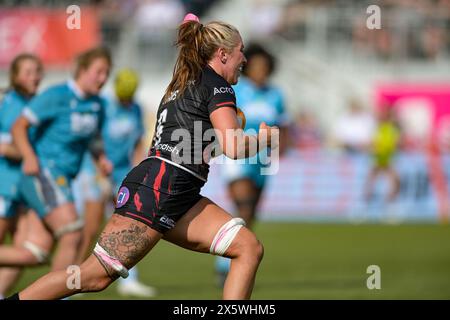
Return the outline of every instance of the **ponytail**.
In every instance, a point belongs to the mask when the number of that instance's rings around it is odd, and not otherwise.
[[[189,84],[198,80],[203,69],[212,58],[216,50],[221,47],[231,52],[234,47],[238,44],[240,36],[236,28],[228,24],[221,22],[211,22],[205,25],[201,24],[198,20],[186,20],[178,27],[178,35],[176,45],[179,49],[179,53],[174,68],[172,79],[167,88],[163,100],[164,103],[168,102],[175,96],[179,96],[183,94]]]
[[[194,81],[198,78],[203,67],[206,66],[208,57],[205,57],[202,51],[203,34],[202,33],[204,26],[200,23],[196,21],[188,21],[181,24],[178,30],[178,37],[176,45],[179,49],[179,53],[175,65],[172,79],[166,90],[163,101],[167,101],[172,94],[176,92],[180,95],[184,92],[189,82]]]

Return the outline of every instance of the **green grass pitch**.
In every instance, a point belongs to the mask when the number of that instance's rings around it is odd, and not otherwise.
[[[252,298],[257,299],[438,299],[450,299],[450,225],[416,224],[392,225],[370,224],[355,225],[343,224],[318,224],[261,222],[255,225],[255,231],[265,247],[265,256],[258,273],[256,284]],[[220,299],[221,292],[216,285],[216,278],[213,270],[214,258],[209,255],[191,252],[161,241],[151,253],[138,264],[141,280],[158,288],[159,296],[155,299]],[[369,265],[378,265],[381,270],[381,289],[368,290],[366,283],[369,276],[366,272]],[[22,288],[47,271],[49,267],[41,267],[33,269],[27,269],[15,289]],[[123,299],[116,292],[114,284],[103,292],[82,295],[79,299]]]

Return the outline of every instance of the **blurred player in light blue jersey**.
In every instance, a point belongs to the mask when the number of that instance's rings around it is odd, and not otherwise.
[[[143,117],[141,107],[133,100],[138,84],[138,75],[130,69],[122,69],[117,73],[114,83],[115,98],[107,99],[105,123],[102,132],[105,154],[112,163],[114,169],[109,178],[111,188],[107,185],[105,177],[98,172],[90,154],[85,155],[81,171],[75,182],[75,196],[78,212],[83,212],[85,224],[83,231],[82,243],[80,247],[78,262],[83,262],[90,252],[91,247],[97,238],[103,218],[106,201],[112,198],[118,191],[121,183],[129,171],[145,157],[145,152],[142,142],[142,137],[144,133]],[[145,297],[151,297],[156,294],[156,290],[139,282],[138,279],[137,268],[133,268],[126,279],[120,279],[118,286],[119,294]]]
[[[71,187],[72,180],[78,173],[84,153],[89,148],[95,156],[101,169],[106,173],[112,171],[112,166],[105,156],[98,143],[94,143],[99,136],[104,119],[104,101],[98,94],[108,78],[111,62],[109,51],[102,48],[97,48],[85,52],[78,57],[74,79],[51,87],[32,99],[12,128],[13,139],[23,158],[22,167],[23,175],[20,184],[21,194],[29,207],[35,210],[58,242],[58,249],[53,258],[52,270],[64,270],[75,261],[81,238],[82,221],[79,220],[73,202]],[[29,130],[37,130],[32,144],[28,136]]]
[[[8,218],[12,218],[16,216],[18,212],[18,207],[20,202],[18,197],[19,191],[18,185],[21,175],[21,155],[13,143],[11,133],[11,128],[16,120],[21,114],[24,108],[37,91],[40,82],[42,77],[42,66],[40,61],[37,57],[27,54],[23,54],[16,57],[11,65],[10,78],[10,88],[6,93],[0,105],[0,172],[1,176],[0,183],[0,239],[4,239],[3,238],[8,229],[7,226],[10,222]]]
[[[280,153],[283,153],[287,132],[287,124],[288,120],[285,111],[283,94],[278,88],[268,83],[269,79],[275,68],[275,58],[260,45],[254,44],[248,46],[245,52],[247,62],[243,70],[244,77],[242,77],[237,85],[233,87],[235,91],[237,103],[245,115],[246,119],[245,131],[252,130],[257,132],[261,122],[265,122],[268,126],[280,126]],[[222,173],[227,183],[230,196],[234,203],[237,210],[237,215],[245,220],[247,227],[251,228],[267,176],[261,174],[264,163],[261,159],[265,152],[261,152],[253,158],[245,159],[245,164],[227,159],[226,165],[222,166]],[[216,264],[216,270],[219,275],[219,281],[222,285],[229,269],[230,259],[222,257],[217,257]]]
[[[25,106],[36,93],[42,77],[42,64],[39,58],[30,54],[20,54],[13,59],[10,68],[10,85],[0,104],[0,227],[0,243],[2,243],[7,232],[13,233],[13,240],[15,256],[28,263],[39,263],[48,253],[51,247],[45,244],[48,240],[49,236],[34,212],[30,211],[26,214],[24,204],[20,192],[19,184],[22,174],[20,165],[22,158],[20,153],[13,143],[11,133],[11,128],[16,120],[21,114]],[[0,268],[0,297],[4,295],[12,286],[20,275],[21,268]],[[32,234],[26,234],[27,227],[36,231]]]

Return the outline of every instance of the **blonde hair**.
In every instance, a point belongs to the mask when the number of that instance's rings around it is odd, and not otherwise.
[[[214,21],[204,25],[196,21],[188,21],[181,24],[178,29],[178,37],[175,45],[179,48],[179,53],[174,68],[172,79],[167,88],[164,96],[163,101],[167,101],[172,94],[177,91],[179,96],[184,92],[190,82],[198,79],[202,70],[212,58],[218,48],[223,48],[230,52],[239,44],[240,38],[239,32],[233,25],[218,21]]]

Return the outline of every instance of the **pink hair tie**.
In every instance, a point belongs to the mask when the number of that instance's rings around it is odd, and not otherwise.
[[[199,18],[195,15],[191,13],[187,13],[189,14],[186,14],[184,18],[183,23],[190,21],[195,21],[200,23],[200,22]]]

